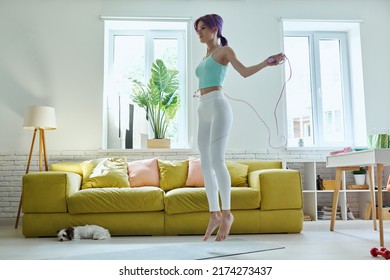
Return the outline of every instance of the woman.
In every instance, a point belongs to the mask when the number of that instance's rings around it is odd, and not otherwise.
[[[218,14],[208,14],[197,19],[194,24],[194,28],[198,35],[201,43],[206,44],[207,48],[206,56],[196,69],[196,74],[199,80],[199,90],[200,94],[198,112],[198,145],[200,153],[202,171],[205,179],[205,187],[209,205],[210,217],[208,227],[204,236],[203,240],[207,241],[215,229],[219,227],[215,241],[221,241],[226,239],[229,234],[234,218],[230,210],[230,201],[231,185],[230,176],[225,163],[225,152],[232,121],[232,112],[230,106],[224,97],[222,90],[222,86],[229,63],[244,77],[253,75],[267,66],[274,65],[278,65],[284,58],[283,54],[278,54],[255,65],[248,67],[244,66],[237,58],[232,48],[227,45],[227,40],[222,35],[222,30],[223,20]],[[221,211],[219,203],[219,195],[221,199]]]

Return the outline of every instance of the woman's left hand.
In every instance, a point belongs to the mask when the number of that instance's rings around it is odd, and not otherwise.
[[[268,58],[267,61],[268,66],[274,66],[278,65],[284,61],[285,59],[285,55],[283,53],[279,53],[274,55],[273,55]]]

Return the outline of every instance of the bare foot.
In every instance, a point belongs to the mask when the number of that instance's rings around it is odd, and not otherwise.
[[[221,224],[219,229],[215,240],[217,241],[221,241],[225,240],[228,236],[230,232],[231,227],[234,221],[234,217],[230,211],[229,210],[226,210],[222,211],[222,219]]]
[[[219,227],[221,223],[221,220],[222,216],[220,212],[212,212],[211,211],[210,216],[208,227],[205,234],[203,238],[203,241],[207,241],[208,239],[217,227]]]

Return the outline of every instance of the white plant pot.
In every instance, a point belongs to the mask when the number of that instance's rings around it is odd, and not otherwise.
[[[354,177],[355,185],[364,185],[366,180],[366,175],[364,174],[354,174]]]

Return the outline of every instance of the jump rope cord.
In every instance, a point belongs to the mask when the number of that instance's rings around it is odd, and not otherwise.
[[[292,69],[291,64],[288,58],[285,55],[285,59],[282,63],[286,61],[288,62],[289,68],[289,76],[287,80],[284,83],[274,109],[274,115],[277,134],[277,135],[282,137],[284,140],[284,144],[280,146],[276,146],[272,145],[271,140],[271,132],[270,128],[260,115],[256,109],[255,107],[245,100],[231,97],[225,93],[224,94],[225,96],[234,101],[238,102],[242,102],[249,106],[255,113],[259,119],[264,125],[266,128],[268,132],[268,143],[271,148],[278,149],[284,148],[287,144],[287,140],[285,136],[284,135],[280,135],[279,131],[279,127],[277,115],[277,109],[280,103],[282,97],[285,92],[287,83],[291,80],[292,76]]]

